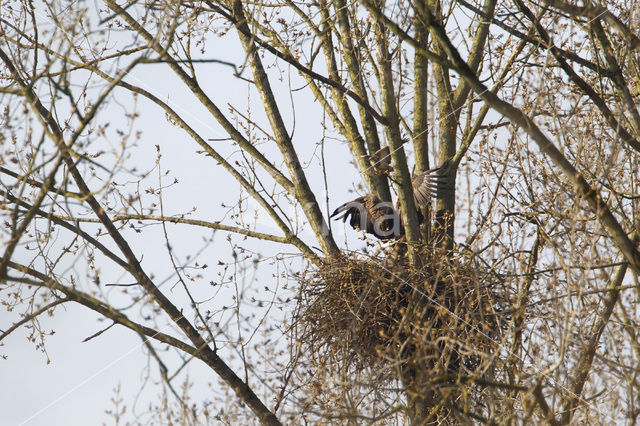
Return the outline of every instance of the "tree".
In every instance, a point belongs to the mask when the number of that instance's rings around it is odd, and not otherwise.
[[[11,4],[0,12],[3,113],[1,184],[4,247],[0,267],[2,303],[14,317],[2,326],[1,341],[22,327],[29,327],[37,348],[44,350],[47,332],[39,326],[41,317],[74,302],[141,337],[149,356],[157,362],[167,399],[155,412],[185,423],[256,420],[269,424],[304,421],[473,422],[547,421],[551,423],[637,421],[637,274],[640,270],[637,225],[640,129],[639,7],[634,0],[579,6],[564,1],[404,2],[344,1],[288,2],[119,2],[107,0],[97,6],[54,0],[41,4]],[[356,240],[349,229],[345,248],[335,241],[342,229],[327,222],[330,208],[342,203],[357,176],[354,192],[371,193],[387,203],[397,197],[406,237],[388,250],[372,240]],[[411,163],[415,173],[439,166],[446,185],[421,228],[411,190]],[[175,382],[190,359],[198,360],[222,380],[227,390],[204,395],[176,391]],[[389,144],[393,175],[377,174],[367,158]],[[144,136],[155,126],[175,126],[183,136],[156,140]],[[90,338],[100,339],[111,325]]]

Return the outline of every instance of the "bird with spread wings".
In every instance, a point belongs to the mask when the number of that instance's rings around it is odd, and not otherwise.
[[[405,234],[398,202],[395,206],[391,203],[382,201],[376,196],[372,194],[366,194],[336,208],[330,217],[345,222],[348,218],[351,228],[369,233],[382,240],[399,239]],[[422,224],[425,220],[420,209],[429,205],[433,197],[437,195],[437,191],[443,188],[443,177],[440,169],[431,169],[415,175],[411,180],[415,205],[417,209],[418,223]],[[391,169],[389,147],[384,147],[368,158],[375,174],[390,173]]]

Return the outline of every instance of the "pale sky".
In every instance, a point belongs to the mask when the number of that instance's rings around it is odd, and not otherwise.
[[[0,409],[3,425],[63,425],[113,424],[113,420],[104,411],[113,408],[114,389],[120,387],[120,395],[129,408],[124,416],[127,421],[144,422],[145,416],[136,420],[135,413],[145,412],[147,402],[158,399],[158,367],[153,359],[149,363],[138,336],[118,325],[86,343],[81,341],[111,324],[84,307],[72,303],[56,307],[54,316],[39,316],[41,328],[56,333],[46,338],[46,350],[52,363],[26,339],[29,331],[24,327],[6,339],[0,351],[8,359],[0,361]],[[128,150],[128,166],[135,164],[139,171],[152,169],[156,156],[155,145],[160,145],[162,152],[162,168],[171,170],[167,183],[177,176],[180,184],[165,191],[165,215],[186,212],[197,206],[197,211],[190,217],[215,221],[225,218],[226,209],[220,207],[221,201],[230,206],[238,201],[238,186],[229,175],[210,158],[194,153],[200,149],[181,129],[170,124],[160,109],[140,97],[135,128],[143,132],[136,146]],[[274,78],[272,83],[289,129],[293,127],[295,109],[295,128],[294,141],[302,161],[310,161],[309,178],[324,210],[324,190],[319,159],[313,156],[316,142],[322,137],[321,126],[322,114],[318,104],[312,101],[305,90],[295,92],[293,107],[290,102],[287,81],[280,82]],[[194,101],[164,65],[140,65],[124,80],[142,86],[175,108],[205,137],[218,138],[226,136],[200,105]],[[221,110],[228,114],[228,102],[244,111],[250,101],[252,117],[268,130],[256,91],[249,96],[246,82],[233,77],[231,68],[216,64],[199,64],[199,81]],[[349,162],[353,158],[344,143],[328,137],[324,152],[330,166],[328,180],[331,194],[330,209],[355,196],[347,191],[361,180]],[[125,232],[147,272],[159,282],[170,274],[170,265],[159,225],[139,233]],[[218,261],[231,261],[231,249],[224,232],[217,232],[213,243],[198,257],[198,262],[210,264],[195,293],[204,298],[213,291],[203,283],[216,279]],[[174,248],[182,260],[204,245],[203,238],[211,237],[212,230],[169,224],[167,228]],[[209,37],[204,57],[222,59],[241,65],[244,59],[240,46],[229,36],[222,40]],[[188,365],[181,377],[187,374],[196,382],[192,397],[197,402],[207,399],[210,391],[208,383],[217,381],[216,374],[196,361]],[[122,90],[117,92],[99,119],[100,123],[109,121],[111,131],[123,122],[121,105],[131,105],[131,96]],[[128,281],[112,263],[99,254],[96,262],[101,271],[102,291],[108,291],[104,283]],[[270,298],[262,289],[265,284],[273,285],[272,270],[266,266],[260,268],[247,287],[254,287],[247,293]],[[295,248],[252,240],[243,244],[267,256],[277,251],[297,252]],[[181,288],[171,282],[162,287],[163,292],[187,308]],[[256,223],[256,230],[281,235],[270,219],[261,214]],[[6,329],[19,318],[16,313],[0,309],[0,329]],[[208,306],[215,308],[231,303],[231,290],[219,294]],[[94,284],[84,278],[84,260],[76,265],[83,291],[91,291]],[[147,387],[134,404],[148,367],[156,384]],[[350,248],[357,249],[363,246],[360,234],[349,232]],[[342,245],[345,241],[343,224],[334,224],[335,239]],[[210,143],[228,155],[233,151],[228,140]],[[291,69],[292,87],[300,87],[304,84]],[[153,173],[144,183],[157,187],[157,174]],[[119,139],[111,132],[111,140],[94,142],[117,145]],[[271,159],[281,158],[273,147],[266,147]],[[303,227],[301,236],[310,244],[314,241]],[[135,309],[126,313],[135,319],[138,314]],[[92,188],[99,187],[99,182],[92,180]],[[257,202],[249,201],[251,208],[257,207]],[[229,362],[239,372],[238,363]],[[111,157],[104,157],[105,164],[109,164]],[[177,389],[181,382],[178,378],[175,382]],[[283,315],[274,311],[273,316]]]

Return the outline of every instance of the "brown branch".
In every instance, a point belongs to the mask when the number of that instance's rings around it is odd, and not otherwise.
[[[0,263],[0,282],[5,278],[7,267],[7,263],[13,254],[22,236],[31,222],[44,199],[53,186],[56,172],[63,163],[71,164],[75,167],[70,155],[73,146],[86,127],[93,119],[107,97],[120,81],[139,61],[134,59],[108,86],[99,96],[74,130],[69,141],[65,143],[62,132],[53,119],[51,112],[44,108],[37,98],[32,86],[23,81],[10,58],[1,48],[0,57],[9,71],[13,79],[22,89],[22,93],[37,111],[37,116],[46,131],[52,138],[58,147],[59,155],[49,174],[45,179],[31,209],[28,210],[19,226],[13,229],[11,237]]]
[[[350,148],[359,167],[363,174],[367,185],[373,193],[383,200],[390,200],[391,196],[386,178],[374,174],[367,159],[367,152],[364,139],[361,135],[356,119],[343,92],[335,88],[331,88],[331,94],[341,118],[338,115],[319,92],[313,78],[307,74],[301,73],[310,86],[316,98],[323,102],[323,106],[336,127],[349,143]],[[329,6],[324,2],[319,6],[321,17],[326,29],[320,29],[294,2],[287,0],[287,4],[297,13],[312,30],[320,42],[324,55],[329,77],[335,81],[340,81],[340,76],[335,57],[336,50],[331,38],[331,32],[333,28],[330,24]],[[374,145],[369,140],[371,135],[366,134],[370,146]],[[367,131],[368,126],[363,123],[363,129]],[[375,152],[370,147],[369,152]],[[274,34],[272,38],[278,40]],[[374,137],[377,141],[377,132]],[[282,45],[282,49],[287,48]],[[366,99],[366,91],[364,96]],[[380,146],[378,141],[377,146]]]
[[[628,264],[624,264],[619,266],[609,284],[609,291],[592,329],[590,337],[579,355],[577,363],[570,375],[573,379],[571,390],[567,398],[565,398],[564,410],[562,414],[562,424],[568,424],[571,422],[571,418],[582,401],[581,396],[583,389],[590,372],[592,363],[602,334],[608,323],[611,315],[620,295],[620,286],[625,276]]]
[[[292,179],[295,190],[295,195],[311,226],[326,256],[335,256],[339,254],[339,250],[327,226],[319,206],[308,182],[286,128],[266,73],[263,66],[245,17],[241,0],[233,0],[233,13],[236,20],[236,26],[239,37],[253,71],[255,84],[261,96],[263,105],[275,137]]]
[[[599,20],[595,19],[591,22],[591,28],[595,35],[605,56],[612,79],[624,106],[627,110],[630,116],[629,120],[635,133],[640,135],[640,115],[637,109],[636,103],[631,94],[627,85],[621,68],[613,52],[613,48]]]
[[[414,106],[413,117],[413,133],[412,135],[416,168],[415,172],[420,173],[428,170],[430,166],[428,144],[428,73],[429,71],[427,58],[415,51],[414,56],[413,79],[414,77],[413,90],[413,102]],[[414,37],[419,44],[426,46],[428,41],[428,34],[426,26],[417,18],[414,23]],[[427,225],[430,225],[430,221],[427,221]],[[416,5],[415,10],[420,6]],[[417,9],[415,14],[419,13]]]
[[[533,393],[535,400],[539,405],[545,420],[551,425],[555,426],[559,425],[558,421],[555,419],[554,415],[549,406],[542,392],[542,387],[540,383],[534,387]]]
[[[5,331],[0,334],[0,342],[14,331],[24,324],[34,319],[38,316],[52,308],[58,305],[69,301],[71,299],[65,298],[60,298],[46,305],[27,315],[21,320],[13,324]]]
[[[542,242],[543,236],[540,228],[542,225],[538,224],[538,229],[536,234],[536,238],[531,249],[529,258],[526,267],[526,271],[525,280],[523,286],[519,292],[517,305],[515,313],[513,317],[513,337],[510,354],[511,361],[515,367],[516,359],[521,359],[519,353],[522,346],[522,337],[524,326],[526,309],[529,298],[531,286],[536,277],[532,272],[535,270],[538,260],[539,253],[542,247]]]
[[[438,124],[438,140],[437,165],[451,165],[450,161],[456,153],[457,132],[461,112],[461,108],[457,108],[455,103],[455,93],[451,85],[449,69],[445,64],[435,63],[433,67],[435,84],[437,92]],[[440,195],[437,199],[435,215],[435,239],[443,247],[449,251],[453,248],[455,220],[455,205],[456,195],[454,190]],[[434,8],[439,20],[442,20],[442,5],[438,2],[420,2],[417,9],[418,15],[422,25],[431,33],[431,29],[426,25],[427,19],[426,12],[430,7]],[[446,179],[444,185],[450,188],[455,188],[456,170],[453,166],[444,168]],[[459,96],[463,103],[469,91],[468,85],[461,81],[458,90],[465,88],[464,93],[459,92]],[[444,56],[444,52],[438,44],[434,43],[433,49],[439,56]]]
[[[400,131],[400,118],[396,103],[397,99],[393,83],[392,59],[389,51],[386,28],[378,22],[375,26],[376,38],[376,48],[380,72],[380,83],[383,111],[389,122],[385,129],[390,150],[400,210],[407,239],[410,248],[409,255],[413,258],[415,251],[412,243],[420,241],[420,234],[412,187],[411,177],[403,145],[403,141]]]
[[[458,71],[457,66],[447,58],[440,55],[429,50],[422,45],[417,43],[411,36],[396,23],[390,19],[377,7],[371,4],[369,0],[363,0],[363,4],[372,15],[386,27],[392,30],[401,40],[409,42],[414,49],[429,60],[446,68]]]
[[[14,262],[10,262],[9,266],[15,270],[31,276],[38,280],[15,278],[10,277],[11,280],[22,282],[26,282],[31,285],[39,286],[48,288],[52,291],[59,291],[65,295],[67,301],[73,301],[82,305],[110,319],[116,323],[124,326],[138,333],[149,337],[188,353],[197,358],[207,362],[203,356],[202,351],[172,336],[163,333],[157,330],[142,325],[130,320],[127,316],[119,312],[109,305],[75,288],[64,286],[56,280],[32,268]]]
[[[489,35],[490,19],[482,18],[477,30],[469,54],[468,64],[471,70],[475,73],[479,71],[486,49],[486,45]],[[471,86],[463,79],[454,92],[452,102],[454,110],[459,115],[459,110],[466,101],[471,90]],[[484,16],[494,17],[497,0],[485,0],[482,11]]]
[[[50,220],[54,223],[67,229],[86,240],[94,247],[101,251],[104,255],[128,271],[129,265],[96,239],[82,230],[77,225],[75,226],[67,222],[66,220],[76,220],[78,219],[71,218],[63,220],[55,215],[44,211],[38,208],[35,208],[35,213],[42,217]],[[21,200],[7,192],[0,190],[0,196],[2,196],[10,202],[29,210],[35,207]]]
[[[14,178],[19,181],[24,182],[32,186],[39,188],[43,188],[44,184],[34,179],[19,174],[8,169],[4,167],[0,167],[0,173],[8,175]],[[80,199],[81,197],[80,193],[65,190],[51,186],[47,191],[54,193],[59,194],[65,197],[70,197]]]
[[[640,38],[616,16],[611,13],[606,7],[599,4],[592,4],[589,2],[584,2],[584,6],[577,6],[569,4],[563,1],[555,0],[545,0],[546,4],[572,16],[581,16],[586,17],[593,21],[603,19],[620,33],[629,42],[632,49],[640,50]]]
[[[343,47],[342,51],[351,82],[357,94],[368,101],[367,97],[367,93],[364,81],[364,75],[361,62],[357,56],[352,36],[351,26],[349,18],[348,7],[344,0],[334,0],[333,6],[340,30],[338,36]],[[374,117],[366,108],[358,104],[359,113],[361,120],[362,128],[366,139],[367,147],[370,155],[380,150],[381,145]],[[372,170],[370,164],[365,164],[363,169],[361,163],[361,168],[366,176],[368,175],[373,185],[372,189],[377,196],[383,201],[391,201],[391,196],[388,181],[385,175],[376,175]],[[331,55],[333,56],[336,50],[332,46]],[[344,109],[348,112],[348,104],[346,104]],[[359,136],[356,126],[355,133]],[[331,63],[335,64],[335,60]]]
[[[307,75],[312,78],[340,91],[351,98],[357,103],[367,110],[376,120],[382,124],[386,124],[386,118],[374,109],[369,103],[362,99],[359,95],[348,89],[339,83],[331,79],[321,75],[302,65],[291,56],[286,53],[281,52],[276,49],[268,42],[255,37],[247,27],[243,29],[238,27],[239,23],[238,18],[222,9],[214,4],[210,1],[205,1],[210,7],[235,25],[238,30],[247,37],[252,38],[253,42],[257,44],[275,56],[285,61],[302,73]]]
[[[122,18],[147,41],[152,44],[161,56],[172,59],[168,61],[170,66],[193,93],[218,121],[240,147],[257,160],[274,179],[292,195],[295,191],[294,185],[276,168],[250,143],[244,138],[226,118],[213,102],[209,99],[199,86],[196,80],[188,75],[178,65],[176,61],[167,54],[166,49],[162,49],[153,43],[154,38],[133,18],[112,1],[107,1],[108,6],[121,14]],[[314,262],[318,262],[319,258],[307,245],[290,231],[286,225],[269,204],[247,180],[238,172],[193,129],[168,105],[155,96],[145,90],[122,81],[120,85],[132,91],[143,95],[161,107],[210,155],[228,171],[245,189],[248,193],[254,197],[290,240],[309,259]],[[93,70],[108,81],[111,78],[99,70]]]
[[[451,160],[451,166],[456,170],[459,164],[466,154],[477,134],[483,127],[482,123],[490,109],[489,105],[484,104],[478,114],[474,124],[464,135],[457,152],[456,153]],[[526,43],[521,40],[516,47],[514,51],[507,61],[495,83],[491,90],[494,93],[498,93],[501,88],[506,84],[506,78],[517,58],[524,48]]]
[[[507,25],[503,22],[494,17],[486,15],[482,10],[470,3],[464,0],[457,0],[455,1],[469,10],[490,21],[510,34],[538,48],[548,49],[548,46],[541,44],[538,39],[534,38]],[[607,74],[607,70],[594,63],[589,61],[570,51],[559,49],[563,57],[564,57],[584,67],[603,75]]]
[[[62,156],[58,156],[52,169],[43,182],[42,186],[31,207],[28,209],[19,225],[11,228],[11,237],[5,248],[2,259],[0,261],[0,283],[6,278],[7,266],[24,233],[39,209],[45,198],[53,186],[54,179],[58,169],[62,166],[63,162]],[[0,48],[0,56],[4,60],[8,58]]]
[[[627,143],[637,151],[640,152],[640,141],[628,132],[616,118],[615,114],[610,110],[607,104],[597,92],[583,79],[574,70],[566,61],[561,51],[554,46],[547,32],[532,12],[524,4],[521,0],[514,0],[525,16],[533,23],[545,46],[547,46],[560,66],[570,78],[572,82],[586,94],[600,111],[612,130],[626,143]]]
[[[188,133],[206,152],[226,169],[245,189],[249,194],[253,196],[286,235],[290,243],[294,245],[312,261],[317,262],[319,257],[301,240],[297,236],[293,235],[286,225],[271,206],[240,173],[239,173],[215,150],[173,110],[170,106],[151,93],[139,87],[123,81],[117,81],[118,85],[143,96],[160,106],[171,118],[174,121]],[[248,148],[242,144],[239,145],[246,150],[261,164],[260,157],[268,164],[270,164],[250,143]],[[111,83],[114,79],[97,68],[91,68],[91,71],[95,73]],[[277,182],[284,185],[285,190],[291,189],[292,183],[287,179],[283,182],[279,182],[277,178],[272,175]],[[250,149],[255,150],[258,154],[254,154]],[[54,51],[50,51],[49,53],[56,55]],[[40,46],[40,48],[46,49],[46,47]]]
[[[129,271],[138,281],[145,290],[179,327],[208,360],[210,365],[216,372],[235,392],[238,397],[247,404],[261,421],[267,424],[280,424],[274,414],[266,407],[249,386],[240,379],[227,365],[207,344],[194,326],[182,315],[180,310],[167,298],[146,274],[125,238],[121,235],[102,207],[93,195],[69,154],[65,144],[62,131],[50,112],[46,109],[31,87],[22,82],[14,66],[4,52],[0,48],[0,56],[18,84],[22,87],[25,96],[41,120],[43,120],[51,132],[61,156],[80,191],[95,214],[99,218],[113,240],[125,257],[129,266]],[[3,261],[4,269],[10,263],[6,252]],[[111,83],[110,88],[115,87],[115,82]],[[115,4],[109,0],[110,5]]]
[[[563,171],[573,184],[577,193],[586,200],[592,210],[607,230],[635,272],[640,274],[640,254],[637,249],[636,244],[632,242],[598,192],[593,189],[583,176],[542,131],[531,118],[524,114],[520,109],[501,99],[487,88],[471,70],[451,42],[444,28],[436,20],[427,8],[426,13],[429,17],[428,25],[433,28],[432,35],[436,36],[460,76],[469,82],[476,93],[495,110],[511,120],[515,124],[524,130],[538,146],[542,153],[548,156]],[[419,47],[414,39],[405,33],[396,34],[414,47]]]
[[[194,219],[189,219],[182,217],[177,217],[139,214],[133,215],[116,215],[111,217],[112,222],[145,221],[151,221],[166,222],[178,224],[185,224],[236,233],[254,238],[283,243],[290,244],[294,244],[291,237],[287,236],[280,236],[254,231],[248,229],[222,224],[218,222],[212,222]],[[89,218],[76,218],[58,215],[51,215],[63,221],[72,221],[90,223],[101,223],[99,219]]]
[[[244,150],[257,160],[260,165],[286,190],[290,193],[293,193],[293,183],[288,179],[249,142],[240,133],[204,92],[198,83],[196,79],[190,76],[179,66],[179,62],[167,53],[167,48],[163,48],[159,46],[155,38],[130,15],[119,6],[112,0],[107,0],[105,3],[113,10],[118,13],[132,28],[146,40],[161,57],[166,60],[169,66],[179,77],[202,104],[214,117],[234,141]]]

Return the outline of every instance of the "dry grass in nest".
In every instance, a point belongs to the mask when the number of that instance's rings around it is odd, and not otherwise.
[[[346,362],[355,367],[400,367],[404,370],[403,377],[414,376],[411,370],[422,371],[420,380],[452,374],[473,374],[488,367],[500,344],[503,327],[506,297],[498,285],[500,281],[483,273],[468,260],[451,260],[446,256],[424,254],[422,268],[409,267],[404,260],[363,259],[355,255],[350,255],[307,272],[302,278],[301,310],[296,323],[310,354],[322,354],[326,368],[326,360],[333,360],[339,369]]]

